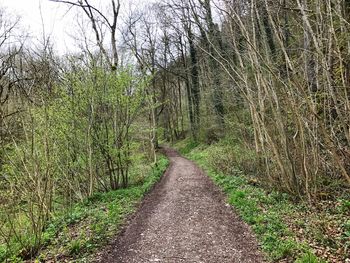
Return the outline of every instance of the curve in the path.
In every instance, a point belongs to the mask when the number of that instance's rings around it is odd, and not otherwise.
[[[180,156],[173,149],[165,148],[164,151],[172,162],[161,180],[143,202],[141,206],[129,224],[113,243],[100,254],[98,261],[103,262],[133,263],[160,262],[172,263],[187,262],[220,263],[233,262],[242,263],[246,262],[256,263],[263,262],[263,260],[256,241],[248,226],[240,220],[238,216],[232,211],[231,207],[224,202],[225,198],[221,192],[203,172],[192,162]]]

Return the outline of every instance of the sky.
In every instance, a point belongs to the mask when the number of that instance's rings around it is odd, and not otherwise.
[[[0,0],[0,7],[5,7],[8,13],[18,15],[21,17],[21,26],[32,36],[34,41],[43,39],[43,28],[47,39],[48,35],[54,44],[55,49],[61,54],[78,50],[77,43],[72,36],[77,36],[77,24],[76,19],[77,9],[68,11],[70,9],[67,5],[51,2],[48,0]],[[122,0],[122,12],[126,13],[131,4],[135,6],[152,2],[156,0]],[[109,1],[105,0],[90,0],[90,2],[97,6],[101,3],[109,4]]]
[[[46,37],[51,36],[51,40],[55,43],[56,48],[63,53],[68,50],[71,50],[73,44],[74,46],[74,40],[68,36],[72,33],[71,26],[74,21],[74,12],[67,12],[67,6],[51,2],[47,0],[0,0],[0,6],[5,8],[8,13],[20,16],[21,20],[21,25],[24,29],[27,32],[34,38],[34,42],[37,39],[43,39],[43,32],[45,32]]]

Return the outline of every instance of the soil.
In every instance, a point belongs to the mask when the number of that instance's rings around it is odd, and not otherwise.
[[[234,262],[241,263],[250,262],[255,263],[264,262],[262,254],[259,250],[257,242],[249,227],[239,218],[231,207],[225,201],[225,196],[202,171],[192,162],[180,156],[176,151],[169,148],[163,148],[164,153],[170,158],[170,165],[161,180],[146,197],[138,210],[130,220],[121,233],[102,251],[96,255],[96,262],[140,263],[147,262],[155,262],[178,263],[182,262],[197,263],[219,263]]]

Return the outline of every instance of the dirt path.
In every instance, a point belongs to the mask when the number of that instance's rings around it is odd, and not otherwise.
[[[229,206],[225,204],[223,195],[210,180],[193,162],[181,157],[173,150],[165,148],[165,152],[171,160],[170,166],[162,179],[145,199],[141,206],[122,234],[98,256],[97,262],[139,263],[146,262],[165,262],[169,263],[190,262],[216,263],[235,262],[240,263],[249,262],[256,263],[263,262],[262,257],[258,251],[256,240],[246,224],[242,222]]]

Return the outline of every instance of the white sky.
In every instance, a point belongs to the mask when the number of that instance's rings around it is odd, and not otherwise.
[[[43,29],[40,11],[40,5],[44,26],[46,36],[51,35],[56,48],[63,53],[67,50],[71,50],[71,46],[74,42],[68,35],[72,28],[72,24],[74,24],[74,12],[67,13],[68,8],[62,4],[53,3],[47,0],[0,0],[0,6],[5,7],[8,13],[21,16],[21,26],[30,33],[30,35],[37,39],[42,39],[43,33],[42,35]]]
[[[50,2],[49,0],[0,0],[0,7],[5,7],[8,13],[21,16],[21,26],[30,33],[31,36],[39,40],[43,40],[43,29],[40,11],[40,6],[44,25],[45,33],[46,37],[51,36],[50,40],[54,43],[54,47],[62,54],[71,51],[77,50],[77,46],[71,36],[77,34],[76,26],[77,24],[75,17],[77,9],[68,11],[69,7],[64,4]],[[129,9],[130,4],[137,6],[148,3],[155,2],[155,0],[121,0],[122,5],[121,12],[125,13],[126,9]],[[90,2],[98,5],[101,3],[110,4],[110,1],[104,0],[91,0]],[[118,23],[122,23],[121,18]]]

